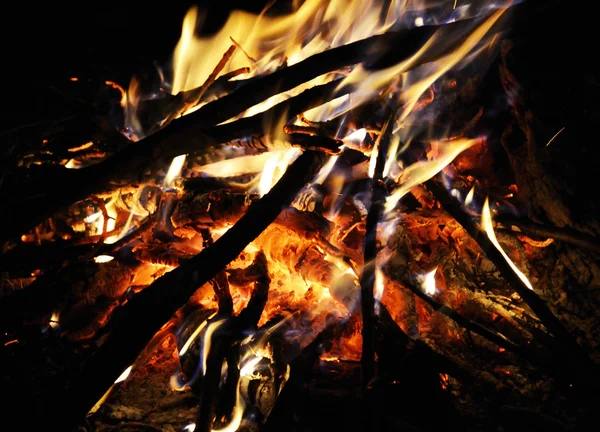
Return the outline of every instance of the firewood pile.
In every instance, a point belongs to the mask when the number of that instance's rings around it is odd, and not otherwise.
[[[229,20],[248,33],[241,39],[227,26],[209,42],[192,35],[199,12],[192,8],[184,20],[182,37],[174,53],[174,78],[161,77],[157,91],[135,75],[128,88],[114,81],[68,79],[73,99],[86,97],[106,108],[104,114],[77,113],[59,120],[12,129],[2,133],[0,320],[2,333],[3,387],[10,396],[5,417],[18,424],[18,406],[32,415],[31,431],[42,427],[60,430],[130,431],[433,430],[451,424],[462,430],[512,430],[533,423],[548,430],[577,430],[593,413],[594,399],[585,399],[598,383],[597,364],[600,225],[593,214],[573,210],[574,189],[559,175],[554,150],[564,128],[549,135],[527,91],[527,78],[515,60],[523,53],[519,31],[538,10],[528,4],[486,6],[482,1],[461,8],[449,1],[415,13],[411,2],[367,2],[379,21],[350,25],[332,13],[335,2],[307,1],[293,14],[274,19],[268,6],[249,28],[234,15]],[[199,67],[191,50],[195,43],[211,56]]]

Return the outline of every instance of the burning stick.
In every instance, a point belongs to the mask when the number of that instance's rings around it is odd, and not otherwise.
[[[530,235],[548,237],[571,244],[590,251],[600,254],[600,240],[595,237],[564,228],[553,227],[535,223],[519,219],[507,217],[500,217],[496,220],[504,225],[509,226],[515,226]]]
[[[362,336],[361,377],[363,388],[366,388],[374,373],[374,291],[377,250],[377,226],[383,214],[386,194],[385,187],[383,183],[383,174],[388,152],[389,141],[392,135],[395,115],[391,115],[378,139],[375,170],[371,181],[371,201],[366,220],[366,231],[364,243],[364,265],[360,279],[362,322]]]
[[[323,156],[313,152],[308,152],[301,155],[288,169],[281,179],[261,200],[257,201],[239,221],[212,245],[176,269],[166,274],[137,295],[124,306],[121,320],[107,340],[84,366],[76,380],[62,396],[56,399],[61,400],[60,407],[66,402],[69,409],[67,413],[58,406],[48,406],[48,412],[40,417],[64,430],[78,423],[111,385],[124,368],[131,364],[139,353],[158,330],[185,303],[198,287],[210,280],[231,261],[275,219],[282,209],[291,203],[295,195],[318,171],[324,163]]]

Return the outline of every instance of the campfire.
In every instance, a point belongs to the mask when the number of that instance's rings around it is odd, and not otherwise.
[[[434,430],[449,424],[465,430],[508,430],[534,423],[548,430],[574,430],[575,420],[589,416],[594,405],[580,401],[595,385],[596,297],[574,300],[571,293],[597,289],[600,246],[598,221],[570,211],[559,176],[551,177],[549,153],[567,130],[558,126],[548,137],[535,128],[525,88],[515,70],[513,35],[536,12],[528,2],[307,0],[303,2],[269,2],[259,14],[234,10],[216,34],[200,35],[207,11],[192,6],[184,17],[180,37],[168,64],[157,65],[153,74],[134,74],[129,82],[63,77],[75,96],[87,89],[106,106],[104,116],[78,116],[4,132],[0,193],[3,210],[0,319],[3,338],[3,384],[11,409],[24,406],[34,419],[32,429],[126,431]]]

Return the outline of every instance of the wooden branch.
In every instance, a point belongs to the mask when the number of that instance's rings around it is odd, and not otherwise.
[[[211,282],[216,295],[218,299],[218,305],[219,313],[222,314],[231,315],[233,312],[233,302],[230,291],[226,272],[220,272]]]
[[[589,359],[584,353],[571,334],[551,311],[542,299],[533,291],[529,289],[512,269],[499,251],[492,243],[485,232],[474,222],[470,215],[463,211],[459,203],[453,199],[447,191],[432,179],[425,182],[426,186],[449,214],[457,221],[478,244],[487,256],[494,264],[508,284],[514,289],[529,306],[545,326],[555,337],[559,347],[551,346],[555,354],[564,360],[587,363]]]
[[[395,115],[391,114],[378,139],[378,150],[375,169],[371,184],[371,199],[366,221],[366,231],[364,243],[364,263],[360,279],[362,330],[361,381],[363,388],[367,387],[374,374],[375,349],[374,334],[374,292],[376,259],[378,250],[377,245],[377,227],[383,215],[386,195],[386,189],[383,183],[383,173],[390,139],[392,135]]]
[[[505,216],[500,216],[495,220],[503,225],[510,227],[513,225],[517,227],[527,234],[535,236],[551,237],[551,238],[600,254],[600,239],[571,229],[544,225],[532,222],[528,220],[521,219]]]
[[[80,373],[63,393],[56,398],[56,404],[48,403],[48,410],[38,418],[44,418],[46,424],[56,425],[58,430],[67,430],[81,421],[89,410],[111,385],[123,370],[135,361],[137,356],[152,337],[189,298],[198,288],[211,279],[230,262],[273,221],[284,207],[290,205],[295,195],[318,171],[324,165],[324,157],[318,153],[308,152],[299,156],[297,160],[289,166],[286,172],[272,190],[255,203],[241,219],[211,246],[177,268],[166,274],[138,294],[123,307],[122,320],[115,325],[115,330],[83,366]]]

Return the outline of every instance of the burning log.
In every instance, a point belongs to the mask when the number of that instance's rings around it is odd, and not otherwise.
[[[77,379],[61,397],[62,403],[67,400],[71,407],[69,415],[59,414],[60,410],[55,407],[48,407],[48,412],[42,417],[49,423],[69,427],[80,421],[121,372],[131,363],[156,332],[193,293],[197,288],[212,278],[232,260],[277,217],[283,207],[291,203],[295,195],[323,164],[322,159],[317,153],[307,152],[299,157],[288,169],[279,182],[263,198],[250,208],[246,214],[211,247],[203,251],[176,269],[166,274],[129,301],[123,310],[122,319],[105,342],[85,365]]]

